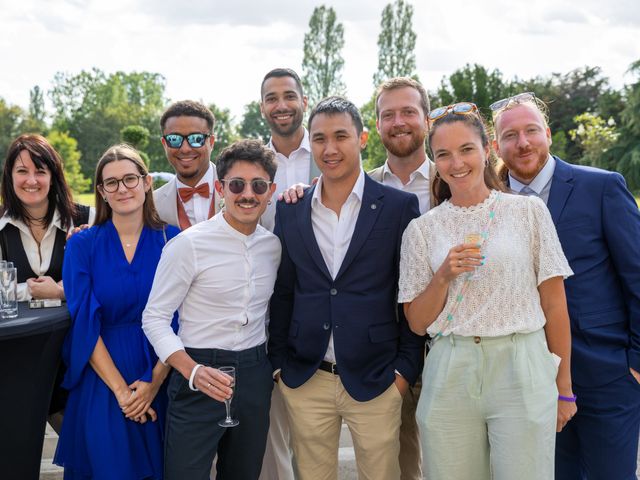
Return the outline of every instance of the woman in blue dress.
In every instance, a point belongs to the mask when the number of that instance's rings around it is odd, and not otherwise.
[[[159,361],[141,329],[141,316],[148,298],[158,261],[166,241],[179,233],[177,228],[164,225],[160,220],[153,204],[152,180],[143,161],[134,149],[126,145],[118,145],[108,149],[99,161],[96,172],[96,217],[93,227],[74,235],[67,243],[63,271],[64,287],[72,320],[72,327],[65,343],[63,357],[68,368],[63,385],[70,390],[67,408],[54,463],[65,467],[64,479],[161,479],[163,466],[163,433],[166,394],[162,387],[169,369]]]

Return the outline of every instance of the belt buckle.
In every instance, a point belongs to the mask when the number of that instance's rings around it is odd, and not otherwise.
[[[336,365],[335,363],[331,363],[331,373],[335,375],[337,375],[336,370]]]

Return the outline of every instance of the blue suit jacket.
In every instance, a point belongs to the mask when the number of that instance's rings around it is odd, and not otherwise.
[[[314,235],[311,218],[312,187],[297,204],[277,203],[275,232],[282,242],[282,258],[270,306],[269,355],[274,369],[282,369],[281,380],[293,389],[305,383],[317,370],[326,352],[331,333],[333,333],[336,359],[342,383],[353,398],[365,402],[384,392],[395,380],[394,370],[398,370],[409,383],[414,383],[422,368],[424,356],[424,338],[412,333],[397,302],[400,251],[402,235],[409,222],[419,214],[417,197],[380,184],[366,176],[362,203],[351,242],[335,281],[330,275]]]
[[[556,163],[548,203],[564,252],[574,273],[565,283],[572,333],[572,380],[579,386],[601,386],[629,373],[629,366],[640,372],[640,215],[635,200],[626,187],[623,177],[617,173],[588,167],[571,165],[555,157]]]

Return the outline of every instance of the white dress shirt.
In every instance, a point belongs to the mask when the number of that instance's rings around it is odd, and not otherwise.
[[[311,218],[314,235],[330,274],[334,280],[339,271],[351,241],[355,228],[357,218],[360,210],[364,188],[364,171],[361,170],[352,191],[342,206],[339,216],[332,210],[322,204],[322,175],[320,178],[315,189],[311,202]],[[328,348],[324,358],[327,362],[336,363],[333,339],[333,334],[331,334]]]
[[[189,220],[192,225],[199,223],[208,219],[210,207],[214,194],[214,182],[217,177],[210,163],[206,172],[195,187],[208,183],[209,185],[209,197],[206,198],[196,193],[188,202],[182,202],[186,213]],[[176,188],[191,188],[191,187],[183,183],[176,177]],[[180,199],[179,194],[177,199]]]
[[[142,319],[143,329],[161,361],[165,362],[170,355],[186,347],[199,348],[211,348],[238,351],[254,347],[266,342],[265,325],[268,303],[272,293],[281,256],[281,245],[277,237],[259,225],[253,234],[246,236],[229,225],[221,212],[210,219],[185,230],[166,245],[157,268],[152,289]],[[175,310],[179,311],[179,330],[176,336],[170,325]]]
[[[62,230],[61,219],[58,211],[55,210],[52,221],[49,225],[40,244],[40,249],[29,228],[25,223],[18,219],[12,219],[6,214],[0,218],[0,230],[4,229],[7,224],[11,224],[19,230],[21,239],[29,265],[34,273],[39,277],[45,275],[51,264],[52,255],[57,231]],[[18,301],[26,301],[32,298],[26,282],[17,284],[17,291]],[[91,207],[89,215],[89,225],[92,225],[95,217],[95,210]],[[0,259],[4,259],[2,251],[0,251]],[[66,233],[72,228],[70,227]]]
[[[429,160],[425,159],[418,169],[414,170],[410,175],[409,180],[405,185],[389,168],[388,161],[384,162],[382,176],[382,183],[402,191],[415,194],[418,197],[420,214],[423,214],[430,209],[430,197],[429,164]]]
[[[311,154],[308,131],[304,128],[304,135],[299,147],[291,153],[288,157],[276,151],[271,139],[267,147],[274,151],[276,155],[277,169],[274,180],[276,187],[271,205],[269,205],[261,218],[261,225],[273,232],[275,224],[276,200],[279,194],[293,185],[299,183],[308,183],[310,179],[311,169]]]
[[[516,193],[539,196],[545,203],[548,203],[549,194],[556,163],[553,156],[549,155],[548,159],[544,166],[532,181],[528,185],[524,184],[513,177],[509,174],[509,185],[512,191]],[[527,188],[530,190],[528,190],[522,191]]]

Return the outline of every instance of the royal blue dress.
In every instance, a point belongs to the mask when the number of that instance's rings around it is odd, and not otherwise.
[[[151,405],[158,415],[157,421],[140,424],[125,418],[114,395],[88,363],[100,335],[123,379],[129,384],[139,379],[150,383],[158,358],[141,329],[141,316],[146,304],[165,239],[163,231],[143,227],[132,262],[128,263],[113,223],[109,221],[76,234],[67,241],[63,267],[63,280],[72,326],[63,347],[63,358],[68,368],[63,384],[70,392],[54,462],[65,468],[64,479],[94,479],[117,480],[161,479],[163,468],[163,435],[167,399],[165,390],[161,389]],[[166,226],[166,238],[170,239],[180,232],[176,227]]]

